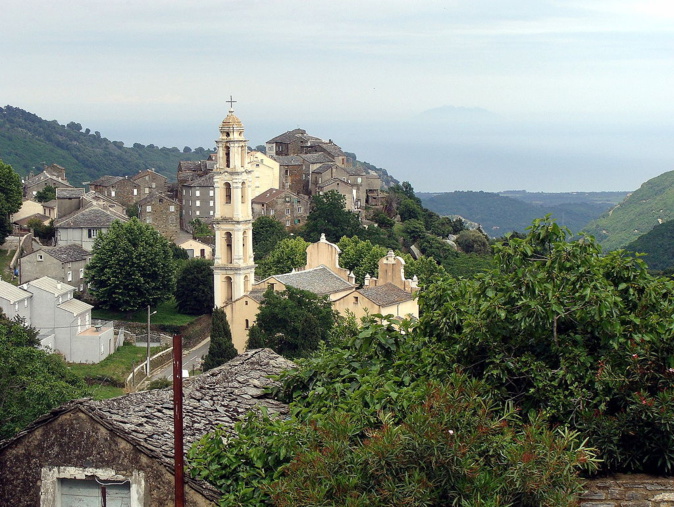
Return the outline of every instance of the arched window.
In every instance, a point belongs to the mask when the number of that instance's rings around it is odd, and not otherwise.
[[[232,284],[232,278],[228,276],[224,278],[224,300],[228,302],[232,300],[232,293],[233,295],[232,289],[233,285]]]
[[[246,193],[247,189],[246,184],[244,181],[241,186],[241,202],[244,203],[246,202]]]
[[[249,329],[250,328],[249,319],[245,319],[245,329]]]
[[[224,260],[226,264],[230,264],[233,262],[232,241],[232,234],[228,231],[225,235],[225,253]]]
[[[225,204],[231,204],[232,195],[231,188],[231,184],[227,181],[224,186],[225,194]]]

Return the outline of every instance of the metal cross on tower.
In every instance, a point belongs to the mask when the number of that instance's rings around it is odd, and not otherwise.
[[[232,95],[230,95],[230,100],[224,102],[226,102],[230,104],[230,109],[233,109],[233,103],[235,103],[238,101],[233,100]]]

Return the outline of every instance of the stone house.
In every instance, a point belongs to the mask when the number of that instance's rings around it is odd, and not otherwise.
[[[41,215],[46,216],[49,218],[53,218],[49,216],[50,210],[49,208],[45,208],[44,204],[30,199],[23,200],[21,208],[15,213],[10,216],[10,222],[14,223],[25,218],[31,217],[35,215]]]
[[[266,153],[269,156],[280,156],[297,155],[307,152],[303,149],[313,143],[325,142],[319,138],[308,135],[305,130],[298,128],[284,133],[269,140],[265,143]]]
[[[193,220],[198,219],[206,223],[210,223],[213,218],[215,210],[215,204],[213,174],[210,173],[202,177],[189,182],[182,185],[179,197],[179,201],[182,209],[181,220],[181,229],[192,232],[190,224]]]
[[[125,208],[134,203],[142,197],[140,193],[140,185],[133,180],[127,177],[115,176],[103,176],[89,183],[90,190],[110,198],[121,204]]]
[[[140,221],[151,225],[165,237],[171,241],[177,237],[180,230],[180,216],[181,212],[179,203],[163,194],[153,192],[137,202]]]
[[[27,254],[20,258],[19,263],[20,280],[21,284],[47,276],[60,282],[72,285],[80,292],[86,292],[86,282],[84,278],[84,270],[91,258],[91,254],[78,245],[73,244],[64,246],[50,247],[45,247]]]
[[[75,287],[45,276],[17,287],[0,280],[0,304],[8,318],[24,317],[26,324],[38,330],[38,338],[42,347],[62,354],[67,361],[79,363],[98,363],[116,350],[119,344],[114,335],[114,330],[111,324],[93,324],[91,317],[92,306],[74,298]]]
[[[125,222],[129,220],[127,216],[108,209],[101,208],[95,205],[88,205],[90,206],[78,210],[62,218],[55,220],[54,225],[56,229],[56,237],[57,245],[62,246],[75,244],[88,251],[91,251],[96,238],[101,232],[106,232],[115,220],[119,220]]]
[[[101,505],[101,486],[105,484],[108,500],[114,494],[118,505],[133,507],[160,507],[174,505],[174,446],[172,390],[168,388],[128,394],[120,397],[98,401],[87,399],[70,402],[41,417],[11,439],[0,442],[0,504],[19,507],[41,505],[74,505],[75,498],[85,492],[93,497],[91,503],[76,505]],[[264,388],[273,384],[269,377],[295,365],[266,348],[245,352],[222,366],[183,381],[183,427],[185,451],[205,434],[221,426],[230,428],[247,413],[257,407],[264,407],[272,415],[287,415],[287,405],[270,398]],[[185,505],[198,507],[215,505],[220,494],[207,483],[193,479],[185,473]]]
[[[321,195],[334,190],[344,196],[345,200],[345,210],[354,211],[361,209],[361,202],[358,198],[358,189],[357,185],[351,183],[345,179],[333,178],[322,181],[317,186],[317,193]]]
[[[64,217],[82,208],[83,204],[82,199],[85,194],[84,188],[58,188],[56,191],[56,217]]]
[[[167,189],[167,178],[164,176],[158,173],[153,169],[150,169],[142,171],[129,179],[135,182],[138,187],[139,194],[137,201],[149,195],[150,193],[155,192],[162,194],[166,193]]]
[[[43,171],[37,175],[29,174],[23,185],[23,194],[24,198],[32,199],[36,194],[47,186],[51,186],[55,188],[70,188],[73,186],[68,183],[65,173],[65,168],[57,164],[53,164],[49,166],[45,166]]]
[[[294,227],[301,226],[305,222],[310,210],[310,198],[304,195],[299,195],[287,190],[281,190],[272,188],[253,198],[252,201],[252,207],[253,219],[263,216],[268,216],[282,223],[287,227]]]
[[[281,188],[287,189],[297,194],[309,194],[309,182],[306,174],[304,170],[304,159],[296,155],[290,155],[288,156],[274,156],[273,158],[279,165],[280,176],[282,184]]]

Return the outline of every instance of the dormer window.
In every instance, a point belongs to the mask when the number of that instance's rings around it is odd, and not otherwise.
[[[37,254],[37,261],[41,262],[42,260],[43,262],[44,258],[43,254]]]

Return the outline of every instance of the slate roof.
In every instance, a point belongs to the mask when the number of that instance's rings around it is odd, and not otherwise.
[[[344,179],[342,178],[332,178],[323,182],[316,186],[320,189],[329,186],[336,183],[340,183],[351,187],[355,186],[354,184],[350,183]]]
[[[85,195],[85,188],[56,188],[56,195],[57,199],[62,198],[62,199],[79,198]]]
[[[345,155],[341,148],[337,145],[333,143],[322,143],[320,146],[333,157],[341,156],[345,156]]]
[[[125,178],[118,176],[113,176],[105,175],[90,183],[90,187],[91,185],[102,186],[111,186]]]
[[[260,304],[263,300],[265,291],[263,290],[251,290],[247,295],[252,299]]]
[[[212,170],[215,166],[215,161],[200,160],[202,161],[180,161],[178,167],[178,172],[191,171],[201,171]]]
[[[196,187],[214,187],[214,173],[210,173],[206,175],[185,183],[183,186]]]
[[[336,165],[338,164],[330,163],[325,163],[320,166],[312,171],[313,173],[318,174],[322,174],[326,172],[335,167],[340,167]]]
[[[407,292],[391,283],[386,283],[386,284],[379,286],[360,289],[358,292],[379,306],[384,307],[412,300],[413,299],[412,294]]]
[[[195,377],[183,380],[183,402],[184,448],[186,453],[192,444],[204,435],[221,425],[229,429],[244,415],[256,407],[265,406],[270,414],[285,415],[289,412],[287,405],[272,399],[265,392],[265,388],[276,384],[267,377],[295,367],[294,363],[290,362],[269,349],[258,349],[245,352],[222,366]],[[0,450],[65,413],[76,409],[86,413],[103,426],[129,442],[145,454],[159,461],[172,473],[174,456],[172,388],[167,388],[128,394],[115,398],[98,401],[87,399],[72,401],[41,417],[11,439],[0,442]],[[215,501],[220,496],[214,489],[201,481],[195,481],[185,474],[186,480],[193,488]]]
[[[78,245],[73,244],[69,245],[52,247],[42,247],[40,251],[62,262],[74,262],[86,260],[87,258],[91,256],[91,252],[89,252]]]
[[[153,175],[158,176],[164,180],[167,180],[167,177],[157,172],[153,169],[145,169],[147,170],[142,170],[140,171],[135,175],[130,178],[131,179],[135,181],[145,176],[146,175]]]
[[[337,292],[354,288],[355,286],[338,276],[325,266],[321,266],[307,270],[273,276],[268,278],[273,278],[287,286],[312,292],[318,295],[326,295]]]
[[[63,186],[71,187],[71,185],[66,181],[54,175],[47,173],[43,171],[43,172],[31,178],[29,178],[24,182],[24,186],[28,187],[33,186],[44,181],[48,180],[52,180],[56,182],[60,185],[65,185]]]
[[[283,156],[276,156],[272,155],[269,157],[278,162],[280,166],[297,165],[303,165],[303,158],[299,156],[295,155]]]
[[[164,199],[176,205],[180,204],[175,200],[165,195],[165,194],[154,191],[148,195],[137,202],[138,205],[145,205],[146,203],[150,203],[155,201],[159,199]]]
[[[28,282],[23,286],[29,287],[33,286],[39,288],[56,296],[64,295],[75,290],[75,287],[58,281],[52,278],[45,276],[41,277],[41,278]]]
[[[30,221],[36,219],[43,223],[50,221],[50,217],[41,213],[36,213],[31,215],[15,221],[13,222],[22,226],[27,226]]]
[[[300,156],[307,162],[312,164],[317,163],[329,163],[334,161],[327,153],[320,152],[318,153],[314,153],[304,154]]]
[[[21,288],[0,279],[0,298],[7,300],[12,304],[30,297],[33,295],[29,292]]]
[[[84,199],[89,202],[94,203],[99,203],[103,202],[109,205],[112,205],[116,207],[120,207],[120,204],[114,200],[95,191],[89,191],[84,194]]]
[[[58,309],[59,308],[72,314],[76,316],[91,310],[94,306],[73,298],[63,303],[58,305]]]
[[[61,219],[55,221],[54,225],[57,227],[68,228],[103,227],[109,227],[116,219],[125,222],[130,219],[126,216],[112,210],[106,210],[95,205],[87,208],[78,210]]]
[[[260,194],[252,199],[252,203],[262,204],[266,204],[283,195],[287,192],[286,191],[274,188],[271,188]]]
[[[268,143],[290,143],[298,137],[299,135],[306,134],[305,130],[297,128],[298,129],[291,130],[277,136],[266,142]]]

